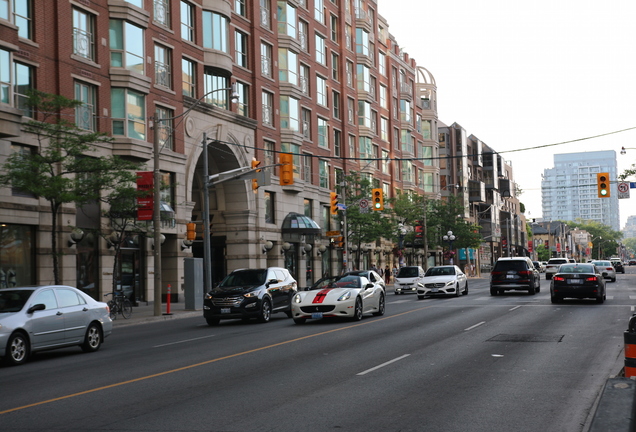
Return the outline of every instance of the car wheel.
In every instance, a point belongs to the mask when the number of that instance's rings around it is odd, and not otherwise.
[[[460,284],[456,284],[455,289],[454,297],[455,295],[455,297],[459,297],[460,296],[459,285]]]
[[[491,286],[490,291],[491,296],[495,296],[498,295],[498,290],[492,287]]]
[[[374,316],[380,316],[384,315],[385,311],[385,298],[383,294],[381,294],[380,297],[378,305],[378,311],[373,313]]]
[[[601,296],[596,298],[596,303],[601,304],[605,303],[604,302],[604,297],[602,294]]]
[[[560,303],[561,299],[555,296],[552,296],[551,294],[551,303],[554,304]]]
[[[95,323],[91,323],[87,329],[84,341],[81,346],[81,349],[85,352],[93,352],[98,351],[103,341],[101,327]]]
[[[464,290],[462,294],[465,295],[469,294],[468,293],[468,282],[466,282]]]
[[[219,324],[220,322],[220,318],[216,318],[210,317],[212,318],[206,318],[206,321],[209,326],[215,326]]]
[[[285,311],[285,313],[288,318],[292,318],[292,314],[293,315],[291,311],[292,310],[287,310],[289,311]]]
[[[528,294],[531,295],[535,295],[536,292],[536,288],[533,281],[528,289]]]
[[[613,282],[616,282],[616,277],[610,279],[612,283]]]
[[[269,300],[267,299],[263,299],[262,303],[261,310],[258,317],[258,321],[262,323],[266,323],[270,321],[271,315],[271,304]]]
[[[306,318],[293,318],[294,323],[297,324],[304,324],[306,322]]]
[[[362,320],[363,312],[363,307],[362,302],[360,298],[357,298],[355,304],[353,320],[358,321]]]
[[[418,300],[422,300],[426,297],[423,295],[418,295],[417,298],[418,296]]]
[[[28,359],[30,352],[29,341],[25,334],[18,332],[12,334],[8,341],[4,360],[7,364],[16,366],[24,364]]]

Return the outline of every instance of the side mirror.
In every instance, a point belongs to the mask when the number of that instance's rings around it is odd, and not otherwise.
[[[369,289],[374,287],[375,285],[372,283],[368,283],[365,285],[365,289]]]
[[[45,310],[46,308],[47,307],[43,304],[38,304],[31,306],[26,312],[30,314],[36,311]]]

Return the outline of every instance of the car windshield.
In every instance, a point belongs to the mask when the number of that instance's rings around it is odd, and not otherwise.
[[[419,276],[419,272],[417,267],[404,267],[399,270],[397,277],[399,278],[412,277],[417,277]]]
[[[27,302],[34,290],[0,290],[0,313],[6,313],[17,312],[21,310]]]
[[[594,266],[590,265],[562,265],[560,268],[559,273],[595,273]]]
[[[320,280],[309,289],[312,290],[316,290],[328,288],[340,288],[344,287],[349,288],[361,288],[361,280],[359,276],[348,275],[340,277],[340,276],[324,278]]]
[[[219,287],[229,287],[252,286],[264,285],[266,281],[267,269],[256,269],[254,270],[242,270],[233,272],[229,275],[220,283]]]
[[[425,275],[426,276],[434,276],[451,275],[455,275],[455,268],[453,267],[433,267],[428,269]]]

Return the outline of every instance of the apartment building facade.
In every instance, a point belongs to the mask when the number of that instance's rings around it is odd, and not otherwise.
[[[191,246],[184,242],[187,222],[203,222],[204,178],[259,162],[272,173],[272,182],[253,191],[251,181],[230,181],[210,187],[209,204],[212,278],[215,283],[236,267],[287,266],[303,287],[321,275],[341,271],[342,251],[332,247],[326,232],[340,230],[341,219],[329,213],[329,191],[343,191],[343,179],[353,171],[367,178],[389,198],[402,191],[435,196],[439,182],[436,85],[433,76],[401,50],[373,0],[78,0],[13,0],[0,3],[0,163],[15,151],[32,151],[38,144],[21,130],[24,122],[41,116],[24,105],[27,90],[33,88],[84,102],[72,113],[62,113],[82,129],[105,132],[114,138],[111,145],[96,148],[95,156],[117,155],[144,164],[148,172],[154,169],[153,139],[160,133],[159,171],[166,188],[161,192],[163,244],[161,250],[163,297],[169,284],[175,299],[181,297],[184,278],[184,258],[204,255],[199,237]],[[114,277],[118,285],[129,285],[138,301],[154,302],[152,282],[155,267],[151,232],[111,240],[123,242],[119,268],[112,272],[114,257],[108,241],[93,232],[111,229],[101,207],[88,215],[69,204],[61,210],[58,242],[64,245],[61,274],[63,283],[77,286],[96,298],[109,291]],[[24,196],[8,187],[0,189],[0,270],[15,269],[18,284],[51,283],[51,217],[42,198]],[[385,241],[366,247],[365,263],[381,265],[393,262]],[[279,186],[279,153],[293,153],[295,184]],[[76,227],[85,235],[70,237]],[[209,168],[204,174],[204,157]]]

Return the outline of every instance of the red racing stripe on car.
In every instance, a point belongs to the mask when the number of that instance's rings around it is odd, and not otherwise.
[[[326,297],[327,295],[331,290],[331,288],[326,288],[328,289],[324,289],[317,293],[315,297],[312,302],[313,303],[322,303]]]

